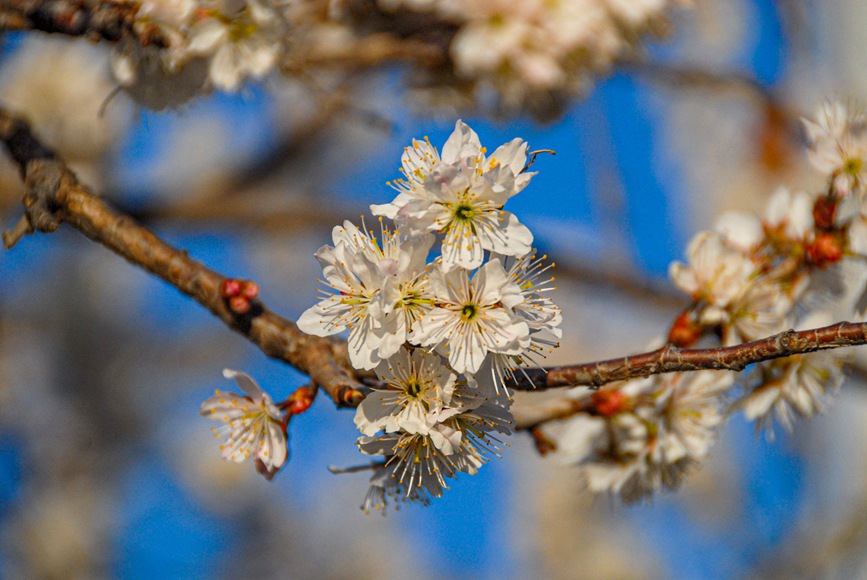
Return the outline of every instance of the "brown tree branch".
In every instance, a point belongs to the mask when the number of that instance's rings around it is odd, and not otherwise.
[[[225,277],[189,257],[185,251],[174,248],[126,216],[115,212],[78,182],[75,176],[55,154],[40,144],[25,123],[0,108],[0,136],[14,161],[18,164],[25,182],[24,202],[27,213],[13,230],[3,235],[6,247],[12,247],[24,233],[34,231],[51,232],[64,222],[138,266],[159,277],[194,299],[227,325],[258,346],[266,355],[286,362],[303,372],[329,393],[339,406],[355,406],[362,400],[366,390],[339,361],[345,360],[345,348],[342,343],[304,334],[293,322],[270,311],[257,299],[248,313],[238,315],[229,308],[221,291]]]
[[[134,37],[143,45],[168,46],[168,41],[156,26],[148,25],[134,20],[139,8],[138,3],[109,0],[0,0],[0,30],[13,29],[17,30],[26,29],[77,36],[84,36],[94,40],[104,40],[116,42],[126,37]]]
[[[221,292],[225,277],[192,259],[183,251],[170,246],[126,216],[116,212],[78,183],[74,174],[48,149],[35,138],[26,124],[0,108],[0,138],[6,145],[11,157],[19,166],[25,182],[24,203],[27,210],[21,222],[3,236],[7,247],[11,247],[26,233],[34,231],[52,232],[65,222],[113,251],[171,284],[200,303],[230,327],[252,341],[268,356],[285,361],[308,375],[331,395],[339,406],[356,406],[363,398],[367,388],[358,380],[369,373],[350,373],[345,341],[324,339],[303,334],[293,322],[268,310],[257,299],[248,313],[238,315],[229,308]],[[739,371],[753,363],[820,350],[867,344],[867,323],[842,322],[828,327],[797,332],[792,330],[763,339],[735,346],[706,349],[680,349],[669,345],[651,352],[604,361],[545,369],[524,369],[510,386],[519,390],[535,390],[582,385],[596,387],[612,382],[664,373],[713,369]],[[569,413],[571,409],[559,408],[553,412]]]
[[[867,344],[867,322],[841,322],[825,327],[800,331],[790,330],[762,339],[734,346],[704,349],[680,349],[669,344],[654,351],[603,361],[557,367],[550,369],[524,369],[509,386],[517,390],[539,390],[558,387],[582,386],[599,387],[608,383],[666,373],[705,370],[727,370],[737,372],[744,370],[748,365],[764,361],[823,350]]]

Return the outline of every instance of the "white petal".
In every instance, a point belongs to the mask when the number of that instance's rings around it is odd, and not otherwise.
[[[270,398],[249,375],[243,372],[225,368],[223,372],[224,377],[228,379],[234,379],[240,389],[250,397],[254,403],[259,403],[266,399],[270,402]]]

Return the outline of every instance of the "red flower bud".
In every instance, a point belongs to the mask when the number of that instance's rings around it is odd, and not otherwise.
[[[595,415],[599,416],[608,417],[617,414],[626,410],[629,402],[627,396],[618,390],[608,389],[603,389],[594,392],[591,396],[590,407],[590,412]]]
[[[250,300],[257,298],[259,291],[259,287],[255,282],[247,280],[241,284],[240,293],[245,297]]]
[[[245,314],[250,311],[251,307],[249,300],[243,296],[233,296],[228,300],[229,309],[233,312],[237,314],[241,315]]]
[[[668,341],[675,346],[681,348],[687,348],[694,345],[701,335],[703,327],[694,320],[691,310],[687,309],[680,313],[674,321],[669,333]]]
[[[241,282],[236,279],[224,279],[221,284],[221,295],[225,298],[229,298],[237,296],[241,293]]]
[[[843,257],[843,246],[841,240],[836,236],[830,233],[819,233],[807,249],[807,257],[809,262],[820,268],[837,262]]]
[[[814,205],[813,212],[814,222],[816,229],[825,230],[832,230],[834,227],[835,217],[838,204],[838,200],[825,196],[817,199]]]
[[[295,415],[302,413],[309,409],[313,402],[315,394],[308,387],[301,387],[291,394],[287,400],[288,404],[286,407],[288,413]]]

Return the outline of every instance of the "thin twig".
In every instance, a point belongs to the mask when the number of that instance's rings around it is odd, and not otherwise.
[[[764,361],[823,350],[867,344],[867,322],[841,322],[825,327],[800,331],[790,330],[762,339],[733,346],[704,349],[682,349],[669,345],[653,351],[604,361],[558,367],[550,369],[528,369],[516,374],[516,380],[508,385],[515,390],[541,390],[558,387],[582,386],[599,387],[608,383],[666,373],[705,370],[725,370],[737,372],[744,370],[748,365]]]

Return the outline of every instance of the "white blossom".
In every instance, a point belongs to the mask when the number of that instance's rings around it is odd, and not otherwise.
[[[742,409],[746,418],[757,422],[757,426],[773,437],[772,420],[774,415],[786,431],[791,431],[796,417],[810,418],[822,410],[824,400],[828,393],[838,389],[843,377],[842,367],[845,354],[837,349],[787,357],[765,363],[761,368],[761,383],[735,403],[735,407]],[[813,328],[830,324],[831,318],[827,312],[815,311],[799,322],[798,328]]]
[[[523,301],[521,290],[504,270],[499,260],[495,259],[486,263],[478,270],[470,281],[466,270],[460,269],[445,272],[437,268],[429,275],[430,290],[436,301],[436,306],[419,319],[413,326],[411,341],[422,346],[438,347],[446,351],[451,366],[459,373],[474,373],[478,371],[489,352],[520,356],[530,346],[530,331],[528,323],[516,315],[512,309]]]
[[[65,38],[26,35],[17,51],[8,51],[0,77],[0,93],[5,106],[25,116],[37,128],[41,137],[69,161],[76,163],[94,163],[121,138],[129,124],[129,107],[119,101],[101,113],[102,105],[114,87],[107,70],[108,52],[102,47]]]
[[[606,397],[615,397],[616,405],[598,406],[596,416],[581,415],[572,420],[560,439],[560,451],[565,461],[577,464],[585,484],[591,491],[617,494],[627,503],[647,498],[658,489],[676,487],[687,469],[704,459],[715,437],[716,428],[724,421],[724,394],[732,383],[732,375],[709,371],[668,374],[608,387]],[[597,394],[588,397],[602,398]]]
[[[393,474],[392,470],[385,466],[385,463],[374,467],[369,483],[369,488],[361,507],[364,512],[368,513],[372,510],[380,511],[386,508],[390,499],[395,505],[395,509],[399,509],[400,504],[404,502],[416,502],[427,506],[430,502],[430,495],[423,493],[419,487],[411,487],[405,491],[403,486]],[[434,487],[432,491],[437,494],[439,488]]]
[[[191,17],[199,4],[196,0],[141,0],[139,9],[136,15],[136,19],[155,22],[155,23],[165,25],[179,29],[188,24]]]
[[[125,93],[138,103],[150,109],[161,110],[179,107],[203,92],[208,76],[208,61],[202,58],[182,57],[174,50],[164,50],[154,46],[143,46],[133,38],[122,39],[116,46],[111,56],[111,69],[115,78]]]
[[[820,171],[832,177],[834,190],[842,196],[861,190],[867,161],[867,118],[861,110],[853,111],[843,103],[838,101],[825,101],[817,111],[815,121],[804,119],[803,121],[810,144],[809,157],[814,166]]]
[[[720,234],[728,246],[743,253],[748,254],[758,247],[764,241],[765,235],[761,221],[757,216],[748,213],[733,211],[729,211],[722,214],[717,220],[714,226],[714,231]]]
[[[258,386],[250,376],[242,372],[225,369],[223,373],[226,378],[234,379],[246,396],[218,391],[201,405],[199,413],[205,418],[225,422],[225,425],[212,429],[216,438],[225,435],[225,440],[220,447],[223,460],[241,462],[252,456],[263,464],[271,475],[282,467],[288,456],[287,440],[283,414],[273,402],[271,397]]]
[[[343,226],[335,227],[332,234],[334,246],[323,246],[315,254],[323,268],[324,281],[334,292],[323,291],[324,299],[304,312],[298,321],[298,326],[305,332],[319,336],[327,336],[350,329],[348,345],[351,362],[355,368],[372,369],[400,348],[400,344],[388,338],[405,335],[407,320],[418,316],[428,305],[416,277],[420,272],[432,242],[430,236],[405,240],[396,233],[383,228],[382,243],[347,220]],[[397,286],[401,304],[384,303],[376,298],[385,283]],[[386,315],[391,315],[398,323],[385,321]],[[392,279],[409,280],[404,285]],[[389,291],[389,300],[395,299],[395,294]]]
[[[528,324],[530,342],[525,352],[517,355],[494,353],[490,356],[492,379],[491,383],[494,387],[493,397],[499,395],[501,389],[519,366],[530,363],[540,366],[540,360],[557,347],[562,336],[562,331],[559,327],[562,322],[562,312],[547,294],[557,288],[552,285],[555,277],[541,278],[554,264],[544,265],[545,255],[537,259],[534,252],[517,258],[492,254],[492,259],[500,259],[509,276],[520,289],[524,299],[513,307],[513,311]]]
[[[814,203],[813,197],[804,192],[790,192],[786,187],[781,187],[776,190],[768,204],[763,222],[768,229],[777,232],[790,240],[803,242],[812,236],[814,225],[813,207]]]
[[[770,276],[764,276],[755,280],[743,294],[731,304],[728,322],[724,327],[723,340],[724,345],[730,345],[762,338],[781,332],[791,327],[793,321],[791,316],[797,299],[805,288],[807,279],[803,277],[787,282],[785,288],[782,281]]]
[[[388,494],[400,489],[405,500],[427,502],[430,497],[440,497],[447,486],[447,479],[455,476],[460,471],[474,476],[491,454],[499,454],[500,442],[494,433],[509,434],[515,423],[507,410],[472,394],[462,385],[456,391],[452,407],[444,408],[439,416],[441,422],[432,425],[424,435],[399,432],[358,438],[357,444],[361,453],[385,457],[384,467],[392,482],[384,484],[383,473],[375,473],[365,504],[365,508],[382,506]]]
[[[186,51],[190,56],[210,57],[209,78],[214,86],[227,91],[237,91],[244,80],[249,77],[260,80],[275,67],[282,48],[280,37],[282,32],[281,20],[277,12],[266,5],[255,0],[247,0],[240,6],[232,6],[233,10],[226,12],[216,9],[205,12],[205,16],[194,23],[189,32],[189,41]]]
[[[384,384],[384,389],[376,389],[364,399],[356,411],[355,424],[364,435],[373,435],[380,430],[390,433],[401,431],[412,434],[426,433],[440,420],[443,407],[450,404],[456,378],[439,355],[428,353],[421,349],[415,349],[410,353],[407,348],[401,348],[397,353],[377,367],[376,372]]]
[[[370,206],[373,213],[391,218],[412,237],[430,232],[444,233],[442,248],[443,269],[448,270],[456,266],[467,269],[475,269],[483,263],[485,249],[507,255],[522,255],[529,252],[533,237],[529,230],[512,214],[502,209],[507,200],[522,190],[533,175],[522,173],[526,159],[527,144],[520,139],[515,139],[499,148],[487,159],[476,133],[462,122],[458,120],[455,130],[444,145],[441,159],[427,142],[414,141],[413,149],[406,151],[403,158],[405,178],[394,182],[399,195],[389,204]]]
[[[669,270],[669,274],[675,284],[696,301],[705,301],[708,306],[701,311],[702,322],[706,324],[718,324],[728,321],[730,316],[726,309],[746,292],[756,271],[755,264],[740,252],[725,245],[721,236],[714,232],[706,231],[700,233],[693,238],[688,249],[689,265],[678,262],[673,263]]]

